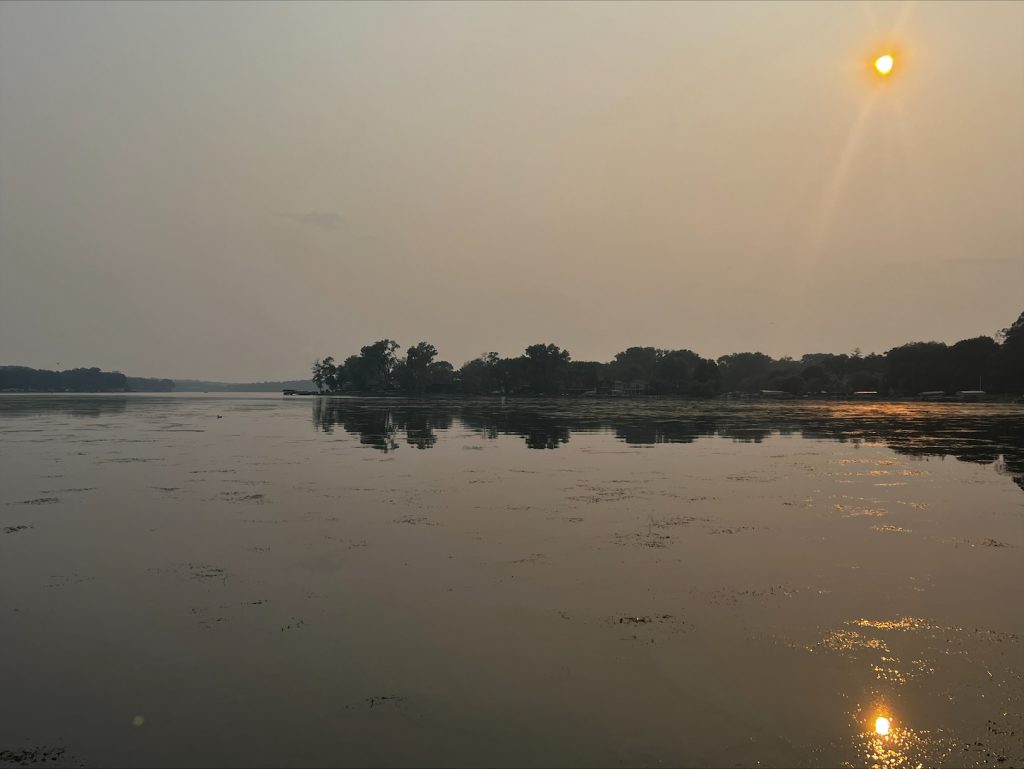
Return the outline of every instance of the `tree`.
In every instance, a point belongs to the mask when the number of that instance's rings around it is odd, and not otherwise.
[[[383,339],[373,344],[362,347],[360,353],[360,364],[365,386],[381,389],[390,389],[393,383],[393,377],[398,361],[395,351],[399,348],[396,341],[388,339]]]
[[[998,367],[1002,389],[1012,392],[1024,392],[1024,311],[1013,324],[998,334],[1002,341],[998,358]]]
[[[780,373],[771,377],[768,382],[768,389],[780,390],[795,395],[802,393],[805,389],[806,383],[801,375],[793,373]]]
[[[463,392],[468,393],[492,393],[500,388],[498,373],[498,364],[501,359],[497,352],[487,352],[474,359],[467,362],[458,370],[458,382]]]
[[[885,355],[887,366],[887,379],[890,387],[898,393],[911,394],[931,390],[944,390],[948,388],[949,381],[948,348],[943,342],[913,342],[891,349]]]
[[[499,358],[494,366],[494,375],[498,390],[505,395],[523,391],[529,388],[528,368],[529,360],[524,355],[516,358]]]
[[[728,391],[753,391],[763,389],[764,380],[773,361],[769,356],[758,352],[743,352],[723,356],[718,359],[718,369],[720,373],[723,390]]]
[[[822,391],[827,389],[829,385],[829,375],[821,365],[814,364],[807,367],[801,372],[800,376],[804,383],[804,387],[805,391],[813,393]]]
[[[883,375],[875,372],[864,370],[859,370],[850,375],[847,379],[847,386],[851,392],[864,391],[881,391],[883,384]]]
[[[802,356],[801,363],[807,367],[804,371],[813,370],[811,375],[802,374],[807,382],[808,389],[812,391],[827,390],[833,392],[840,392],[846,389],[845,384],[845,378],[847,374],[847,365],[850,359],[846,354],[835,355],[826,353],[813,353]],[[863,365],[863,358],[857,357],[855,365]]]
[[[984,389],[985,386],[992,387],[996,384],[991,379],[1001,347],[991,337],[981,336],[975,338],[962,340],[950,347],[948,352],[949,376],[951,389],[958,390]]]
[[[341,390],[344,377],[344,367],[335,365],[333,357],[327,356],[323,360],[317,359],[312,365],[312,380],[318,392],[337,392]]]
[[[656,391],[680,395],[688,393],[690,389],[694,370],[701,360],[697,354],[687,349],[680,350],[665,350],[659,351],[656,369]]]
[[[463,364],[458,371],[457,375],[459,386],[462,392],[469,394],[477,394],[487,392],[484,387],[484,365],[481,358],[475,358]]]
[[[333,357],[324,358],[324,364],[326,371],[325,380],[325,384],[328,390],[333,393],[340,392],[342,389],[345,377],[344,365],[335,365]]]
[[[689,390],[689,395],[696,397],[711,397],[717,394],[720,388],[720,373],[718,365],[714,360],[701,358],[694,367],[693,374],[693,380]]]
[[[354,390],[363,391],[369,389],[370,377],[370,373],[363,358],[358,355],[352,355],[345,360],[343,367],[347,378],[351,383]]]
[[[527,379],[532,390],[538,393],[548,393],[559,392],[563,387],[570,359],[569,352],[553,344],[535,344],[526,348],[525,355]]]
[[[606,379],[605,374],[606,364],[590,361],[570,361],[567,371],[566,386],[570,389],[589,391],[597,389]]]
[[[450,392],[454,390],[456,385],[456,374],[453,366],[449,361],[441,360],[433,363],[430,369],[428,387],[431,392]]]
[[[653,347],[631,347],[626,350],[616,354],[610,366],[613,377],[624,382],[639,381],[649,384],[655,379],[659,360],[659,351]]]
[[[408,348],[405,361],[405,371],[410,390],[422,394],[430,383],[431,375],[434,364],[434,359],[437,355],[437,350],[433,345],[426,342],[421,342],[416,345]]]

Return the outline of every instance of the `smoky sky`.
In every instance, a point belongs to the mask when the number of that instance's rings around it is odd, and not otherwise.
[[[580,359],[606,360],[628,346],[688,347],[708,357],[746,349],[794,357],[806,352],[882,351],[909,340],[954,341],[1007,327],[1024,307],[1024,6],[1020,3],[281,3],[6,3],[0,4],[0,363],[43,367],[96,365],[136,375],[248,380],[303,376],[315,356],[345,357],[378,338],[432,342],[455,366],[487,350],[513,355],[534,342],[555,342]],[[896,50],[896,70],[885,83],[869,75],[868,61],[884,48]]]

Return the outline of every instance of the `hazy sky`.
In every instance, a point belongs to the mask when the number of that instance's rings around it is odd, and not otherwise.
[[[43,367],[97,365],[139,375],[247,380],[303,376],[316,356],[345,357],[378,338],[393,337],[404,347],[425,338],[456,365],[488,349],[515,355],[531,342],[555,342],[580,359],[606,359],[627,346],[689,347],[708,357],[745,349],[792,356],[814,351],[880,351],[909,340],[953,341],[1006,327],[1024,308],[1024,3],[791,3],[516,4],[28,3],[0,3],[0,362]],[[868,61],[890,42],[897,52],[896,72],[887,83],[868,75]]]

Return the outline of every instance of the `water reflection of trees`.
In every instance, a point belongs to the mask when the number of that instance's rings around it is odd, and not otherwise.
[[[532,409],[527,406],[522,408],[471,404],[459,410],[458,415],[461,423],[471,430],[489,438],[494,438],[500,435],[513,435],[523,438],[528,448],[535,449],[555,449],[569,441],[571,429],[587,429],[586,425],[579,422],[569,423],[559,415],[546,413],[542,410]],[[591,429],[599,429],[598,425]]]
[[[773,435],[797,435],[808,439],[880,443],[903,455],[950,456],[965,462],[993,464],[1024,489],[1024,412],[1012,406],[965,407],[929,404],[742,404],[649,402],[591,403],[551,400],[402,401],[382,399],[318,398],[313,405],[313,422],[320,431],[331,432],[337,424],[369,447],[384,451],[396,449],[403,434],[406,443],[424,450],[435,445],[438,431],[448,430],[455,422],[488,439],[506,435],[521,437],[529,449],[554,449],[568,442],[574,432],[609,431],[626,444],[693,443],[701,438],[717,436],[740,442],[760,442]]]
[[[437,430],[446,430],[451,427],[454,414],[451,410],[407,405],[390,406],[373,403],[357,403],[350,400],[337,398],[318,398],[314,401],[313,420],[316,429],[332,434],[336,425],[340,425],[347,433],[358,436],[361,443],[384,452],[389,452],[399,447],[398,434],[404,432],[406,443],[420,449],[432,448],[437,440]]]

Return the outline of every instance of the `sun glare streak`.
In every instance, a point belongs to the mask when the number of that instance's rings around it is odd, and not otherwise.
[[[906,0],[902,5],[898,16],[894,24],[888,30],[894,36],[898,36],[910,18],[916,4],[914,0]],[[876,37],[882,35],[882,24],[876,12],[873,4],[865,2],[859,4],[864,11]]]
[[[826,185],[817,214],[812,224],[809,242],[809,254],[812,259],[820,258],[822,249],[829,234],[843,187],[860,144],[868,119],[874,108],[877,98],[877,90],[866,99],[851,127],[836,163],[835,168]]]
[[[893,100],[892,103],[894,122],[902,149],[907,156],[916,158],[917,145],[914,135],[914,130],[910,118],[904,105],[899,100]]]
[[[900,195],[900,201],[905,210],[913,213],[904,218],[904,226],[913,229],[915,237],[923,235],[926,227],[923,223],[929,221],[929,213],[935,203],[936,195],[935,185],[929,183],[931,172],[919,149],[915,127],[907,107],[901,99],[892,97],[889,101],[891,107],[892,125],[904,165],[902,173],[905,180],[914,180],[917,184],[905,184]]]
[[[912,12],[916,3],[912,0],[907,0],[903,5],[899,16],[893,28],[893,32],[896,36],[901,32],[904,26],[909,20]]]

